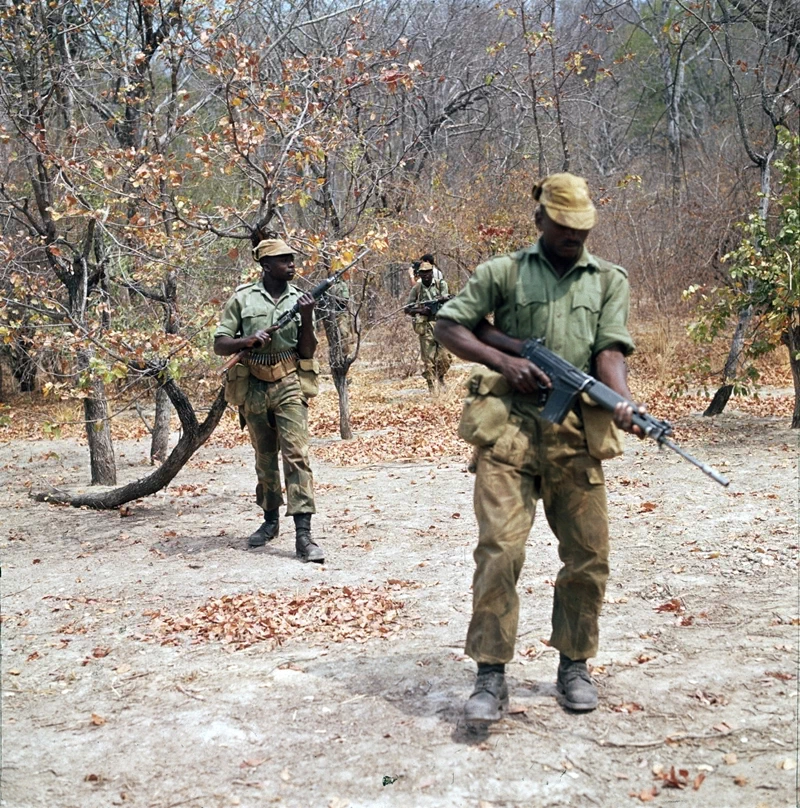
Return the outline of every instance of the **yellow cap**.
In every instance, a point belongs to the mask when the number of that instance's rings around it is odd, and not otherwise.
[[[558,173],[549,176],[533,187],[533,198],[544,206],[549,217],[558,224],[578,230],[590,230],[595,226],[597,219],[596,209],[590,198],[588,185],[585,179],[569,173]]]
[[[293,254],[294,250],[284,241],[279,239],[268,239],[260,241],[258,245],[252,249],[252,255],[255,261],[259,261],[263,257]]]

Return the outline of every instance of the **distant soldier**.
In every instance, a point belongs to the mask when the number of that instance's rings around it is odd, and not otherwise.
[[[426,261],[420,263],[418,271],[419,279],[411,290],[404,308],[405,313],[413,317],[413,328],[419,338],[420,348],[423,364],[423,376],[426,380],[430,392],[434,393],[445,385],[444,378],[451,364],[451,354],[433,338],[433,324],[437,311],[449,296],[448,284],[443,277],[438,280],[434,279],[434,265]]]
[[[421,264],[426,263],[430,264],[433,268],[433,280],[438,281],[443,280],[443,275],[436,265],[434,257],[432,254],[424,254],[419,260],[412,262],[411,266],[409,269],[409,281],[412,286],[419,280],[419,272]]]
[[[302,292],[290,283],[295,273],[293,250],[276,234],[256,232],[253,237],[253,256],[263,269],[259,281],[239,286],[226,304],[215,334],[214,352],[222,357],[248,350],[246,358],[229,370],[225,399],[243,414],[255,452],[257,481],[256,498],[264,513],[264,522],[248,539],[248,547],[258,547],[275,538],[279,530],[279,509],[283,502],[278,460],[279,452],[283,460],[288,515],[294,518],[296,538],[296,556],[302,560],[323,563],[324,553],[311,534],[311,517],[315,510],[313,476],[309,461],[308,398],[315,394],[317,366],[313,359],[316,346],[313,311],[316,302],[311,294]],[[271,334],[267,332],[280,316],[294,307],[299,302],[299,312],[286,326]]]

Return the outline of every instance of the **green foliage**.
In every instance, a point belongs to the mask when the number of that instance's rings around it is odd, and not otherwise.
[[[750,360],[769,353],[786,341],[787,332],[798,325],[800,317],[800,136],[782,128],[779,133],[779,142],[783,150],[783,157],[775,161],[775,168],[780,177],[780,192],[773,197],[774,216],[765,220],[755,212],[737,224],[743,236],[740,245],[722,259],[729,267],[729,284],[707,290],[695,285],[684,291],[684,298],[695,298],[697,320],[689,326],[689,334],[697,344],[708,344],[720,336],[727,336],[731,322],[742,311],[752,309],[753,315],[752,324],[746,337],[745,356]],[[735,380],[735,384],[749,390],[748,382],[755,381],[754,370],[748,368],[743,377]]]

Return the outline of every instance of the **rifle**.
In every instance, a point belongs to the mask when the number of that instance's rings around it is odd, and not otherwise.
[[[416,313],[412,310],[415,308],[423,308],[427,310],[423,315],[432,320],[444,304],[455,296],[453,295],[446,295],[431,300],[421,301],[408,305],[403,309],[410,314]],[[421,314],[421,312],[415,312]]]
[[[671,424],[665,420],[659,420],[650,415],[638,413],[635,405],[598,380],[580,370],[545,347],[543,339],[528,339],[523,344],[520,355],[536,365],[551,379],[552,387],[547,394],[541,416],[552,423],[561,424],[582,391],[603,409],[613,412],[617,404],[623,403],[633,407],[632,422],[639,427],[646,436],[653,439],[661,446],[665,446],[699,468],[712,479],[724,486],[729,486],[729,480],[704,463],[695,458],[667,438],[674,433]]]
[[[310,293],[316,301],[329,290],[339,279],[342,275],[366,255],[371,252],[371,248],[365,248],[353,261],[315,286]],[[274,324],[265,330],[271,335],[289,323],[299,311],[299,301],[293,307],[282,314]],[[220,374],[224,373],[234,365],[240,362],[249,353],[250,349],[246,349],[231,356],[219,370]]]

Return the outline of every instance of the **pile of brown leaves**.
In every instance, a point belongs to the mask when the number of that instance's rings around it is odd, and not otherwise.
[[[408,583],[397,580],[383,587],[316,587],[302,595],[283,592],[247,592],[210,599],[189,614],[181,616],[168,615],[160,610],[143,612],[153,620],[146,639],[158,640],[164,645],[181,643],[181,634],[188,634],[194,643],[217,641],[242,649],[258,643],[267,643],[271,649],[290,639],[313,637],[318,640],[335,642],[350,641],[363,642],[372,638],[389,637],[405,627],[398,617],[405,603],[393,599],[392,594]]]

